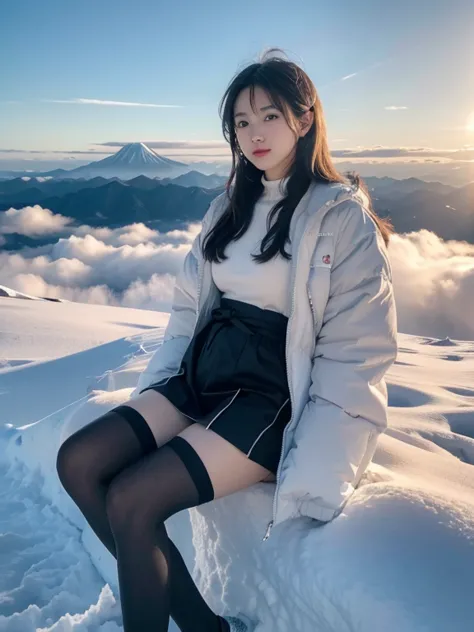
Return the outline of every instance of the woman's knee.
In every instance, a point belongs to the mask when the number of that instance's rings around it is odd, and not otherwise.
[[[79,489],[86,487],[88,482],[94,483],[100,479],[100,473],[103,466],[103,460],[98,458],[98,439],[95,430],[97,426],[106,415],[111,415],[109,412],[80,428],[66,439],[61,445],[58,451],[56,459],[56,468],[60,481],[68,492],[71,487]],[[110,440],[108,443],[110,448]]]
[[[56,461],[56,469],[59,478],[63,486],[68,489],[81,478],[81,473],[84,468],[81,457],[82,450],[81,446],[81,442],[77,436],[76,432],[63,442],[58,451]]]
[[[133,462],[143,454],[143,445],[137,440],[136,430],[128,417],[122,413],[121,409],[126,407],[118,406],[106,412],[82,427],[63,442],[58,451],[56,462],[56,468],[60,479],[63,485],[74,484],[78,481],[81,485],[88,482],[94,484],[106,481],[108,477],[113,475]]]
[[[140,496],[137,492],[133,478],[125,472],[116,476],[110,483],[107,489],[105,502],[107,515],[109,523],[114,535],[118,535],[122,532],[142,532],[148,525],[151,526],[159,523],[159,517],[150,514],[149,506],[139,500]]]
[[[114,535],[146,534],[153,535],[158,525],[162,524],[172,515],[182,510],[197,505],[196,488],[194,481],[183,475],[183,462],[173,449],[163,445],[159,450],[139,461],[117,474],[109,483],[106,491],[105,506],[109,523]]]

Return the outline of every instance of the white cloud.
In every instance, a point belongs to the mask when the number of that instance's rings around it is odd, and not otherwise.
[[[52,103],[67,104],[92,105],[115,106],[140,107],[163,108],[180,108],[185,106],[177,105],[168,105],[148,103],[131,102],[127,102],[95,99],[79,98],[64,100],[43,100],[43,102]]]
[[[406,333],[439,337],[448,336],[461,339],[474,339],[474,322],[471,316],[474,310],[474,245],[464,242],[444,241],[432,232],[422,230],[414,233],[392,236],[389,251],[393,269],[394,284],[399,324],[399,330]]]
[[[25,249],[20,252],[0,252],[0,276],[3,284],[22,292],[41,296],[58,297],[76,301],[164,310],[170,310],[175,276],[200,229],[200,223],[193,224],[187,231],[175,230],[165,233],[153,230],[140,222],[116,229],[91,227],[86,225],[68,228],[70,235],[61,238],[51,246]],[[388,252],[392,264],[400,332],[431,336],[474,339],[474,322],[470,316],[474,311],[474,245],[463,242],[447,242],[428,231],[422,231],[392,236]],[[51,219],[48,210],[45,215],[38,215]]]
[[[345,81],[356,76],[357,76],[358,73],[353,73],[342,77],[341,80],[341,81]]]
[[[28,206],[21,209],[17,209],[11,208],[4,212],[0,213],[0,234],[19,234],[32,237],[41,236],[63,232],[66,226],[74,221],[70,218],[64,217],[38,205],[33,206]]]
[[[140,222],[120,228],[95,228],[85,225],[69,228],[69,236],[61,238],[52,245],[25,249],[21,251],[0,253],[0,267],[2,283],[19,291],[40,296],[62,298],[75,301],[138,307],[147,309],[170,310],[175,276],[200,228],[200,223],[192,224],[187,231],[175,230],[165,233],[152,230]]]

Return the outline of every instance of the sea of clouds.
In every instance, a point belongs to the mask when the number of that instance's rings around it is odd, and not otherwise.
[[[200,223],[190,225],[187,231],[175,230],[163,233],[138,223],[115,229],[70,226],[73,220],[36,205],[18,209],[11,209],[0,214],[0,245],[5,242],[4,235],[13,233],[42,238],[47,234],[58,239],[53,245],[26,248],[15,252],[0,252],[0,283],[21,292],[49,298],[61,298],[73,301],[170,311],[174,278],[200,229]],[[474,312],[474,245],[466,242],[445,241],[430,231],[420,231],[392,236],[389,251],[393,272],[399,327],[400,332],[429,336],[474,339],[474,321],[468,316]]]

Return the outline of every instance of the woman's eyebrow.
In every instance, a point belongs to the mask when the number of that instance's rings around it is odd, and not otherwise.
[[[270,109],[278,109],[274,106],[272,105],[268,105],[260,108],[260,111],[264,111]],[[234,115],[234,118],[236,118],[240,116],[247,116],[245,112],[239,112]]]

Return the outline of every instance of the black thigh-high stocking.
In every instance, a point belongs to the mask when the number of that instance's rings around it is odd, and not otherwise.
[[[82,512],[91,527],[112,555],[117,558],[116,544],[107,513],[107,494],[112,480],[127,468],[154,452],[158,452],[151,431],[147,434],[143,419],[132,407],[120,406],[103,415],[68,438],[60,448],[57,460],[57,470],[63,486]],[[182,632],[214,631],[227,630],[227,624],[210,609],[198,590],[177,547],[167,536],[165,527],[163,523],[156,525],[154,544],[165,556],[168,569],[167,583],[170,614]],[[181,470],[181,479],[186,480],[184,464],[179,465],[179,458],[172,459],[171,454],[168,460],[170,465],[175,464],[170,470],[161,473],[162,479],[154,479],[154,485],[148,484],[149,494],[154,497],[160,489],[174,479],[175,470]],[[192,481],[188,473],[188,494],[192,496]],[[160,555],[153,549],[149,554],[160,561]],[[136,414],[135,432],[127,419],[133,420]],[[199,495],[195,489],[190,506]],[[159,597],[158,591],[152,596],[156,602]],[[126,515],[127,511],[122,503],[122,515]],[[181,494],[174,501],[184,501]],[[137,427],[143,431],[136,434]],[[109,512],[113,506],[109,501]],[[164,447],[158,450],[164,452]]]

